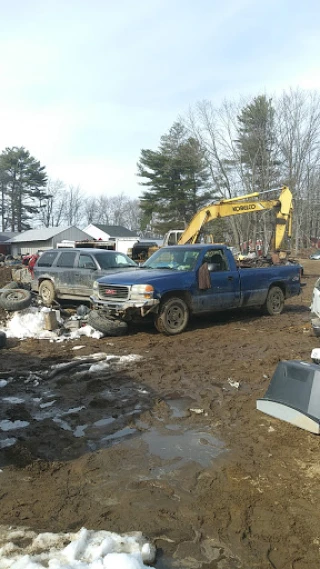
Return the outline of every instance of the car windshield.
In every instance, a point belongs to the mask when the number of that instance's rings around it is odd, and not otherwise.
[[[108,269],[138,267],[136,263],[126,255],[122,253],[112,251],[108,252],[105,251],[100,253],[95,254],[95,257],[101,269],[105,270]]]
[[[188,270],[194,269],[196,263],[199,255],[199,250],[191,249],[183,249],[180,247],[170,247],[168,248],[160,249],[156,252],[143,264],[142,268],[157,269]]]

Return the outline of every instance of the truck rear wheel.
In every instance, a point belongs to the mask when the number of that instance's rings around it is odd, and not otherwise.
[[[53,283],[49,280],[44,280],[40,283],[39,288],[39,296],[41,297],[42,301],[45,306],[49,307],[53,304],[56,295],[55,290]]]
[[[155,316],[154,323],[157,330],[162,333],[168,335],[175,335],[181,333],[186,329],[189,319],[189,309],[185,301],[177,297],[172,297],[165,301],[160,307],[159,313]]]
[[[263,311],[264,313],[272,316],[281,314],[283,310],[284,306],[284,294],[281,288],[277,286],[273,286],[275,287],[270,288],[268,294],[265,304],[263,306]]]

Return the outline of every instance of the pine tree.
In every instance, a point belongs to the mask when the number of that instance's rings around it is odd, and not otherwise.
[[[242,109],[238,117],[239,131],[238,146],[240,153],[241,164],[245,179],[246,186],[249,191],[267,191],[273,188],[275,184],[278,184],[279,172],[278,167],[280,163],[277,156],[278,152],[276,140],[275,125],[275,111],[272,105],[272,99],[267,100],[264,94],[253,99],[253,101]]]
[[[158,150],[142,150],[138,166],[138,176],[143,179],[141,185],[147,187],[140,197],[140,206],[145,220],[153,220],[153,228],[163,233],[172,228],[185,227],[196,212],[205,205],[212,202],[215,197],[213,192],[208,189],[209,172],[204,152],[196,139],[188,136],[187,132],[181,123],[175,122],[167,135],[162,136]]]
[[[271,99],[267,99],[264,94],[253,99],[253,101],[242,109],[238,117],[239,135],[237,143],[240,156],[240,164],[245,193],[258,192],[265,192],[264,199],[272,199],[275,194],[269,194],[270,190],[279,188],[279,165],[275,126],[275,113]],[[254,244],[257,238],[263,239],[265,253],[267,252],[274,227],[274,215],[269,212],[265,215],[251,214],[249,219],[241,223],[247,227],[247,240],[251,239]]]
[[[11,228],[11,231],[22,231],[30,228],[30,221],[34,215],[38,213],[40,207],[44,204],[44,200],[48,197],[45,191],[45,187],[47,179],[45,169],[25,148],[12,147],[4,150],[0,156],[0,174],[2,197],[2,230]]]

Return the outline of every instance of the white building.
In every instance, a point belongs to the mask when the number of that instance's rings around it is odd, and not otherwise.
[[[36,253],[40,250],[42,251],[57,247],[57,243],[63,240],[78,241],[83,240],[87,240],[91,237],[88,234],[74,226],[70,226],[68,227],[53,227],[37,229],[33,229],[22,232],[10,239],[11,249],[11,253],[13,256]]]
[[[99,240],[113,242],[115,243],[115,250],[127,254],[128,250],[132,248],[133,246],[139,239],[138,235],[130,230],[122,226],[114,225],[90,224],[82,230],[94,239]]]

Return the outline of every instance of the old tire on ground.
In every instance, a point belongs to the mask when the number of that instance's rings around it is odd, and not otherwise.
[[[281,288],[277,286],[274,286],[269,289],[268,295],[265,303],[262,308],[264,313],[272,316],[281,314],[283,310],[284,304],[284,294]]]
[[[128,324],[123,321],[106,318],[100,315],[99,311],[95,310],[91,310],[88,315],[88,324],[97,330],[107,335],[114,336],[118,336],[126,334],[128,328]]]
[[[165,301],[160,307],[159,313],[155,315],[154,323],[156,328],[158,331],[167,335],[173,335],[181,333],[187,326],[189,319],[189,309],[186,303],[183,299],[176,297],[172,297]]]
[[[32,298],[31,292],[27,290],[23,289],[9,289],[1,293],[0,298],[0,304],[5,310],[10,311],[19,311],[24,309],[30,306]]]
[[[6,336],[5,332],[1,331],[0,332],[0,348],[5,347],[6,343]]]
[[[20,288],[18,282],[14,281],[11,281],[9,282],[1,288],[8,289],[15,289]]]
[[[44,280],[40,283],[39,288],[39,296],[41,297],[42,301],[45,306],[50,307],[53,303],[55,300],[56,295],[55,290],[53,283],[49,280]]]

